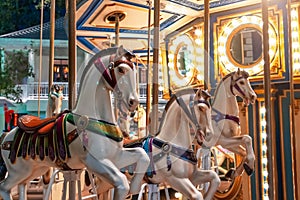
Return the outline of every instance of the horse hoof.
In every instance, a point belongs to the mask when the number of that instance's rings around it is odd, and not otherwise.
[[[244,163],[243,166],[245,170],[245,171],[249,177],[250,176],[251,176],[253,172],[253,168],[252,170],[248,165],[249,164]]]
[[[231,168],[232,169],[229,169],[225,175],[226,178],[229,179],[233,179],[233,178],[235,171],[235,170]]]

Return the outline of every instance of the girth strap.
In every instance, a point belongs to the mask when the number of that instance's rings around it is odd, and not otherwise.
[[[218,114],[214,115],[212,115],[212,120],[216,121],[217,122],[218,122],[225,119],[231,120],[235,122],[239,125],[240,125],[240,122],[239,117],[231,115],[225,114],[222,113],[214,108],[211,109]]]
[[[153,145],[158,148],[162,150],[159,154],[154,155],[153,158],[154,162],[156,162],[169,153],[177,157],[194,165],[198,164],[197,163],[197,159],[195,154],[193,150],[189,149],[183,148],[174,144],[166,142],[157,138],[154,138],[153,141]]]

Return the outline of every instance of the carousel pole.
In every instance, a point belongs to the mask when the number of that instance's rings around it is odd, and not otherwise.
[[[271,91],[270,68],[269,45],[269,37],[268,28],[269,24],[268,13],[268,1],[264,0],[262,0],[262,15],[263,25],[262,29],[263,33],[263,48],[264,70],[264,87],[265,99],[264,97],[266,112],[266,123],[267,145],[267,149],[268,147],[267,155],[268,183],[268,188],[266,188],[267,192],[265,193],[269,196],[265,198],[262,194],[262,199],[270,199],[274,200],[275,198],[275,190],[273,178],[274,170],[274,165],[273,144],[272,146],[273,141],[271,117],[272,110],[271,101]]]
[[[159,57],[159,39],[160,23],[159,25],[160,19],[160,0],[154,0],[154,36],[153,40],[154,42],[153,47],[154,45],[153,52],[153,74],[152,93],[152,99],[151,126],[151,135],[155,135],[157,131],[158,127],[158,77]]]
[[[44,13],[43,15],[44,7],[44,0],[41,0],[41,8],[40,25],[40,42],[39,51],[40,49],[39,56],[39,72],[38,89],[38,117],[40,117],[40,98],[41,86],[42,70],[42,64],[43,60],[42,57],[43,45],[42,47],[43,39],[43,17]]]
[[[293,184],[294,198],[295,200],[300,198],[299,195],[299,191],[297,177],[298,177],[297,170],[296,159],[297,157],[295,137],[296,134],[295,129],[295,103],[294,98],[295,100],[294,93],[294,87],[293,68],[293,64],[292,37],[291,16],[291,0],[287,0],[287,10],[288,30],[288,40],[290,45],[289,46],[288,52],[289,58],[289,64],[290,92],[290,114],[291,124],[290,122],[291,140],[292,166]]]
[[[51,0],[50,18],[50,47],[49,64],[49,71],[48,88],[48,94],[50,91],[50,89],[53,83],[53,75],[54,57],[54,50],[55,32],[55,0]]]
[[[146,79],[147,85],[146,92],[147,90],[146,103],[146,134],[150,133],[149,132],[149,116],[151,104],[151,78],[150,80],[151,74],[151,69],[152,69],[150,65],[150,46],[151,34],[150,30],[151,24],[151,19],[152,1],[150,0],[146,2],[149,4],[148,13],[148,33],[147,50],[147,72]]]
[[[204,0],[204,51],[204,87],[205,91],[206,89],[210,90],[210,84],[209,73],[210,75],[209,67],[210,63],[209,62],[209,47],[210,39],[209,41],[210,29],[210,21],[209,4],[209,0]]]
[[[119,14],[117,13],[113,16],[115,16],[115,46],[119,46],[119,36],[120,28],[119,24],[120,26],[120,21]],[[117,102],[115,99],[114,104],[114,109],[115,117],[117,120],[118,116]]]
[[[76,75],[77,71],[76,60],[76,1],[72,0],[68,0],[68,34],[69,38],[68,42],[69,60],[68,66],[69,64],[69,77],[68,81],[69,93],[69,102],[68,100],[69,105],[68,106],[70,110],[75,106],[76,98],[76,89],[77,91],[76,82]]]

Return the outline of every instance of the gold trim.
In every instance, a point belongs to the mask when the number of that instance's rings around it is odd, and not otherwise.
[[[232,56],[231,51],[230,53],[231,45],[232,40],[236,33],[237,33],[242,30],[246,28],[253,28],[257,30],[262,34],[262,30],[258,25],[254,24],[244,24],[239,26],[230,33],[226,42],[226,53],[228,57],[230,62],[232,63],[236,66],[240,68],[245,68],[245,69],[253,67],[257,65],[261,62],[262,58],[262,53],[261,56],[255,62],[249,65],[243,65],[235,61],[235,60]]]

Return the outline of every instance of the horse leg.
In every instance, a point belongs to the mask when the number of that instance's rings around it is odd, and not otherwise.
[[[94,173],[94,174],[110,184],[114,187],[114,200],[124,200],[126,197],[128,193],[129,189],[129,185],[126,176],[120,172],[120,170],[108,159],[106,159],[98,160],[90,154],[88,153],[85,160],[86,165],[88,169]]]
[[[131,194],[135,194],[139,193],[141,186],[143,178],[147,170],[150,160],[148,156],[145,151],[141,148],[125,148],[117,157],[116,161],[116,165],[121,168],[128,166],[132,164],[136,163],[136,166],[133,178],[131,179],[130,188],[130,192]]]
[[[205,200],[209,200],[213,199],[213,197],[217,189],[220,184],[220,179],[216,172],[212,170],[195,170],[193,174],[190,179],[193,184],[193,185],[198,186],[196,185],[202,184],[208,182],[210,183],[207,191],[204,196],[204,198]]]
[[[15,186],[19,184],[24,183],[25,185],[25,180],[29,177],[31,173],[30,166],[21,164],[14,164],[8,163],[10,164],[7,164],[8,173],[7,178],[3,180],[0,184],[0,195],[4,200],[8,200],[8,199],[12,200],[12,197],[10,193],[11,189]],[[24,199],[24,197],[20,197],[20,199]],[[18,162],[22,161],[20,160],[16,161]]]
[[[241,155],[243,157],[243,161],[241,163],[237,168],[237,170],[234,176],[236,176],[235,177],[239,175],[243,172],[242,168],[246,168],[247,171],[246,171],[248,175],[251,175],[254,169],[254,165],[255,159],[254,152],[252,146],[252,139],[250,136],[246,135],[241,135],[243,136],[236,136],[231,138],[221,137],[220,138],[218,144],[219,144],[225,148],[226,148],[234,153]]]
[[[197,200],[203,200],[203,196],[192,183],[189,179],[185,178],[178,178],[174,176],[168,176],[167,178],[166,176],[166,181],[170,186],[184,195],[190,199]]]

